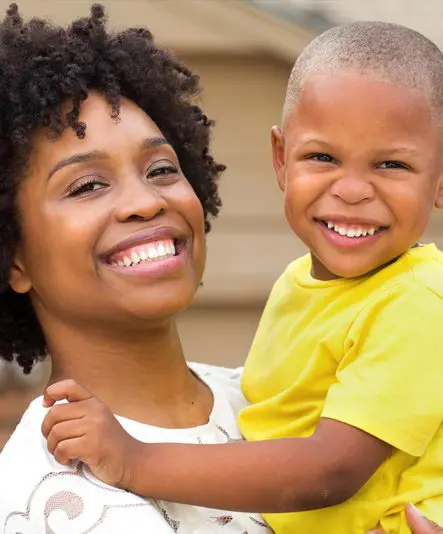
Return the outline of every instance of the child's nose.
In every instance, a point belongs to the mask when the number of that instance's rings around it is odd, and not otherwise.
[[[341,199],[344,202],[352,205],[367,201],[373,198],[374,191],[372,184],[363,178],[356,175],[350,175],[348,174],[335,181],[331,188],[331,194],[337,198]]]

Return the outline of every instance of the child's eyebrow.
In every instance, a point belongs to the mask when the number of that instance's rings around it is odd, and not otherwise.
[[[319,138],[312,136],[305,136],[307,137],[302,137],[298,144],[299,147],[303,147],[307,145],[313,144],[321,146],[325,148],[331,149],[332,147],[333,146],[329,143]]]
[[[374,152],[389,154],[396,154],[415,155],[421,151],[415,146],[413,145],[398,145],[394,144],[390,146],[387,144],[384,146],[374,146]],[[322,139],[314,136],[307,136],[301,139],[297,145],[299,148],[303,148],[308,145],[314,144],[325,149],[331,150],[335,147],[330,143]]]
[[[397,146],[399,147],[394,147],[386,149],[387,150],[391,151],[389,152],[402,153],[416,153],[419,151],[415,148],[413,147],[401,146]]]

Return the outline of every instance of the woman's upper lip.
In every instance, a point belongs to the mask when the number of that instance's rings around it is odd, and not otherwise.
[[[122,240],[102,254],[100,255],[104,258],[108,258],[113,255],[133,247],[164,239],[171,239],[176,240],[178,239],[185,240],[186,236],[184,232],[175,227],[163,226],[156,226],[158,227],[147,228],[142,231],[133,234]]]

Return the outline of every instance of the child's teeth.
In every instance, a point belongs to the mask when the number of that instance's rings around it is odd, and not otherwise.
[[[123,258],[123,262],[126,267],[130,266],[132,263],[131,259],[128,257],[126,256]]]
[[[325,221],[328,229],[333,230],[342,236],[350,237],[350,238],[370,235],[374,235],[380,227],[375,227],[367,229],[355,228],[351,228],[341,227],[329,221]]]

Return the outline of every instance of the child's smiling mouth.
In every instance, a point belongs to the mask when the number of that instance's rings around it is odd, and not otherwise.
[[[380,236],[384,231],[388,230],[389,226],[359,221],[336,220],[332,217],[323,219],[314,219],[316,224],[321,228],[323,234],[335,245],[343,247],[353,247],[372,242]]]

